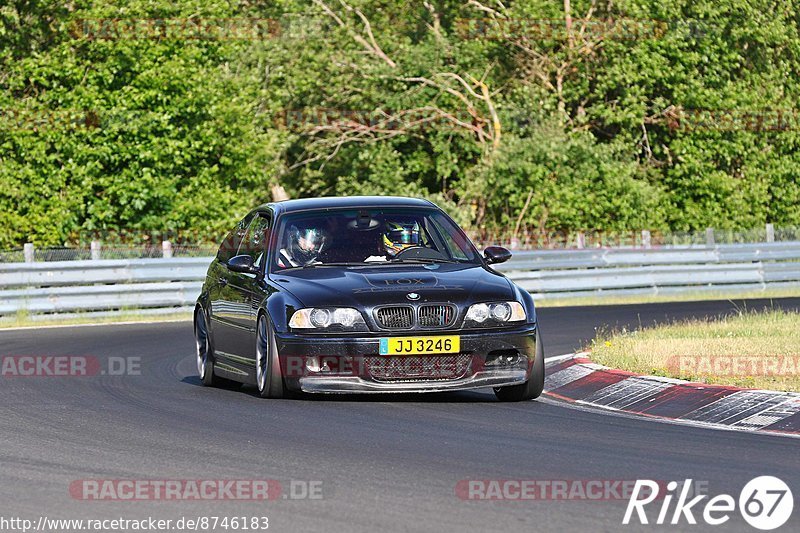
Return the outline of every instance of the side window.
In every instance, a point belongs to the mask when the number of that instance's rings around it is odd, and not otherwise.
[[[424,247],[433,249],[438,251],[438,246],[434,242],[429,233],[427,226],[424,222],[420,225],[421,229],[420,236],[420,245]]]
[[[240,244],[237,255],[250,255],[253,259],[255,265],[260,267],[264,259],[269,236],[270,220],[265,215],[261,214],[253,219],[249,226],[245,235]]]
[[[217,259],[222,263],[227,263],[230,259],[236,255],[238,250],[245,235],[248,227],[255,213],[251,213],[238,222],[236,226],[224,239],[217,253]]]
[[[433,225],[443,240],[451,258],[458,260],[469,260],[462,247],[458,244],[454,238],[454,236],[443,227],[438,217],[431,219]]]

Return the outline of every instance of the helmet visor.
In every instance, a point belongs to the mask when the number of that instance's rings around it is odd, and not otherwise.
[[[392,225],[388,231],[388,239],[394,243],[401,244],[410,244],[417,245],[420,241],[420,235],[418,227],[416,223],[412,224],[398,224]]]

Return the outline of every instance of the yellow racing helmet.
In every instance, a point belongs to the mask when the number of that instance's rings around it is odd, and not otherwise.
[[[394,257],[404,250],[415,246],[419,246],[420,242],[420,229],[419,225],[416,221],[410,222],[405,222],[387,221],[385,227],[382,239],[385,250],[390,257]]]

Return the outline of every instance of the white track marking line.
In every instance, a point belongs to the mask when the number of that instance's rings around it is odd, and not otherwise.
[[[545,363],[553,363],[568,359],[576,356],[576,354],[574,353],[570,353],[562,355],[547,357],[545,357]]]
[[[116,326],[121,325],[150,324],[166,323],[191,322],[191,316],[184,319],[173,319],[151,320],[133,321],[111,322],[104,323],[100,322],[96,323],[74,324],[43,324],[40,326],[26,326],[4,327],[0,326],[0,334],[4,331],[14,331],[29,330],[50,329],[63,328],[86,327]]]

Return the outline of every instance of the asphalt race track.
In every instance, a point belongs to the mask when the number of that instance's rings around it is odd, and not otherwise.
[[[517,404],[499,404],[490,391],[433,395],[317,397],[279,401],[259,399],[251,389],[204,389],[196,376],[193,339],[189,322],[0,331],[0,356],[90,356],[106,369],[109,358],[141,357],[141,374],[74,377],[3,377],[0,389],[2,412],[0,419],[0,497],[5,518],[171,518],[209,516],[268,516],[271,531],[575,531],[664,530],[664,526],[621,526],[626,501],[467,501],[456,496],[459,480],[516,479],[557,480],[700,480],[712,496],[724,493],[737,497],[746,482],[759,475],[777,475],[795,489],[795,501],[800,503],[800,439],[704,429],[577,409],[549,399]],[[631,305],[627,306],[541,309],[539,313],[547,355],[554,356],[580,348],[597,327],[633,327],[667,319],[721,314],[739,307],[760,308],[765,301]],[[86,501],[70,495],[70,483],[85,479],[255,479],[279,480],[286,496],[270,501]],[[719,530],[755,531],[735,512]],[[321,498],[302,498],[304,482],[321,482]],[[792,520],[780,530],[798,530],[800,512],[796,503]],[[800,298],[774,301],[783,308],[800,308]],[[688,526],[684,520],[679,529],[697,531],[712,530],[711,526]],[[654,506],[648,516],[654,520],[659,508]]]

